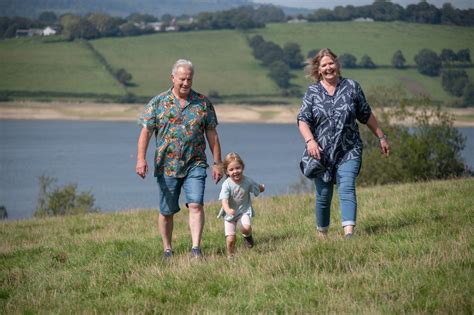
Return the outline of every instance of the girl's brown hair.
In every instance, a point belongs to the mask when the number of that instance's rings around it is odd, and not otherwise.
[[[234,152],[229,152],[225,157],[223,161],[223,168],[226,175],[227,175],[227,168],[230,163],[235,162],[241,164],[243,169],[245,168],[245,165],[239,154],[238,154]]]
[[[336,54],[335,54],[328,48],[324,48],[320,50],[319,51],[314,58],[312,58],[310,62],[306,67],[305,69],[307,73],[306,77],[311,79],[315,82],[317,82],[321,81],[322,77],[320,73],[319,72],[319,68],[321,60],[323,57],[327,56],[333,59],[336,64],[337,68],[336,72],[339,77],[341,76],[340,67],[340,65]]]

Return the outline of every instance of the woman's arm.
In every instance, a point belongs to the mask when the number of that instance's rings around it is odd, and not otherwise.
[[[378,125],[377,119],[373,113],[371,113],[367,123],[368,128],[373,132],[373,134],[379,138],[380,147],[382,154],[383,154],[388,157],[390,152],[390,146],[387,140],[387,136],[385,134]]]
[[[301,134],[306,144],[309,155],[319,160],[321,157],[320,158],[320,153],[321,149],[318,144],[314,138],[310,128],[306,122],[299,120],[298,123],[298,127]]]

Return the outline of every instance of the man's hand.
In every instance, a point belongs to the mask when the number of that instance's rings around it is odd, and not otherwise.
[[[222,163],[218,164],[214,164],[212,167],[212,177],[215,183],[217,184],[222,178]]]
[[[141,160],[137,160],[136,168],[136,172],[140,177],[144,179],[146,176],[148,172],[148,166],[146,160],[139,159]]]

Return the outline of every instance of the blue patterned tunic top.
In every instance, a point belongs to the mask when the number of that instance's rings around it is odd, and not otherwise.
[[[155,166],[155,177],[159,174],[164,174],[173,177],[185,177],[189,169],[196,166],[208,167],[205,152],[206,146],[205,131],[216,127],[218,123],[214,108],[208,98],[192,90],[188,96],[184,107],[181,107],[179,102],[175,97],[170,87],[170,89],[156,96],[150,100],[139,118],[138,123],[144,127],[154,132],[156,137]]]
[[[320,82],[310,85],[304,96],[302,105],[299,113],[297,117],[298,122],[303,121],[309,126],[316,141],[321,148],[321,161],[326,167],[326,171],[322,176],[323,181],[330,182],[334,177],[335,171],[343,162],[353,159],[361,158],[363,145],[360,136],[357,121],[366,124],[371,114],[371,109],[360,86],[356,81],[345,78],[340,78],[333,95],[329,95]]]

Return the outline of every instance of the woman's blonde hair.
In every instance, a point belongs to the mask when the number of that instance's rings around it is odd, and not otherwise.
[[[230,163],[235,162],[236,162],[242,165],[242,169],[246,168],[245,167],[245,165],[240,155],[234,152],[229,152],[225,157],[223,161],[223,166],[224,172],[227,176],[227,168]]]
[[[328,48],[324,48],[320,50],[319,51],[314,58],[313,57],[309,63],[305,68],[306,73],[307,73],[306,77],[314,81],[314,82],[318,82],[322,80],[322,76],[319,72],[319,68],[321,60],[323,57],[327,56],[334,60],[334,63],[335,61],[337,67],[336,72],[339,77],[341,76],[340,67],[340,65],[336,54],[335,54]]]

